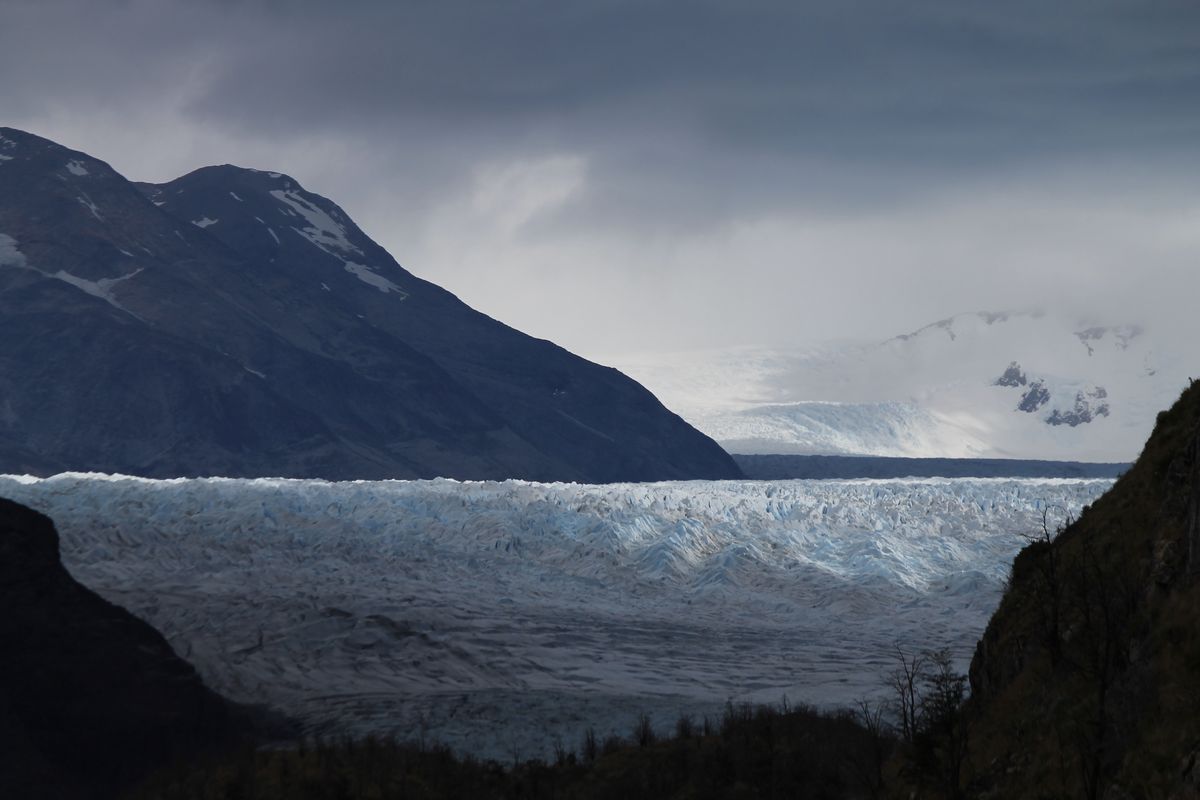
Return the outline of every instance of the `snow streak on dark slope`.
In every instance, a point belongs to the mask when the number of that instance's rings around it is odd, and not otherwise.
[[[43,473],[62,469],[117,470],[146,475],[274,475],[350,478],[435,476],[595,481],[722,477],[738,474],[729,456],[619,372],[587,362],[550,343],[525,336],[467,307],[447,292],[406,272],[328,200],[304,191],[287,176],[228,167],[205,168],[161,187],[136,187],[98,160],[23,132],[0,127],[0,310],[7,334],[0,343],[0,468]]]

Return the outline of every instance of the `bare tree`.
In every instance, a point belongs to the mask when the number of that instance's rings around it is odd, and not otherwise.
[[[1058,536],[1073,523],[1073,518],[1062,507],[1050,505],[1042,510],[1041,528],[1040,533],[1022,536],[1027,542],[1027,551],[1032,559],[1036,570],[1042,602],[1037,603],[1041,626],[1052,666],[1057,668],[1062,661],[1062,639],[1064,587],[1059,551],[1054,543]],[[1063,512],[1064,521],[1051,532],[1050,513],[1055,508]]]
[[[696,726],[694,718],[685,712],[680,714],[676,722],[675,731],[676,738],[680,740],[687,740],[694,737],[696,730]]]
[[[896,712],[900,721],[900,729],[902,740],[911,746],[916,735],[918,718],[920,707],[920,689],[926,662],[926,654],[915,654],[910,656],[897,644],[895,650],[899,665],[887,678],[887,685],[892,691]]]
[[[581,755],[584,763],[590,764],[595,761],[599,753],[599,744],[594,727],[588,727],[585,731],[581,747]]]
[[[919,760],[924,760],[926,769],[940,781],[944,797],[955,799],[962,796],[961,784],[962,770],[968,751],[968,730],[961,712],[966,693],[967,676],[955,671],[949,650],[942,650],[926,655],[929,667],[922,677],[922,689],[916,748]]]
[[[857,765],[858,771],[863,777],[866,788],[872,798],[880,798],[884,781],[883,774],[883,766],[889,754],[893,740],[890,735],[891,727],[886,720],[886,704],[866,699],[859,699],[856,704],[853,713],[854,717],[870,736],[870,748],[868,761]]]
[[[641,748],[645,748],[653,744],[657,738],[648,714],[642,711],[639,715],[634,727],[633,736],[633,741]]]

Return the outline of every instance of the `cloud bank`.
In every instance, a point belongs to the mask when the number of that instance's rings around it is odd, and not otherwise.
[[[0,120],[90,152],[136,180],[166,180],[205,164],[227,162],[283,171],[338,202],[409,269],[445,286],[487,313],[585,354],[852,337],[882,338],[964,310],[1042,307],[1100,320],[1190,325],[1200,279],[1200,145],[1200,6],[1189,2],[965,3],[951,0],[746,2],[321,2],[204,0],[6,0],[0,14]]]

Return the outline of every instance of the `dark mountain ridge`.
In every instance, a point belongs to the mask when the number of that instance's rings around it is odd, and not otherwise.
[[[228,166],[203,168],[162,186],[132,184],[102,162],[27,133],[0,127],[0,311],[8,334],[0,344],[0,471],[42,473],[71,469],[158,476],[199,475],[376,478],[534,479],[597,482],[739,476],[731,458],[622,373],[583,360],[551,343],[526,336],[466,306],[452,294],[405,271],[329,200],[305,191],[288,176]]]

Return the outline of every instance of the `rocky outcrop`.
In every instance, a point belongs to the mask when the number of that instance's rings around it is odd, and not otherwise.
[[[1051,400],[1049,392],[1041,380],[1036,380],[1031,383],[1019,402],[1017,408],[1019,410],[1027,413],[1031,413],[1035,412]]]
[[[1027,378],[1017,361],[1012,361],[1002,374],[993,384],[997,386],[1011,387],[1024,386],[1028,383]]]
[[[49,518],[11,501],[0,499],[0,698],[0,798],[108,798],[170,760],[233,743],[250,731],[249,715],[208,690],[190,665],[176,656],[164,638],[149,625],[83,587],[68,574],[59,560],[57,532]]]
[[[1051,425],[1066,425],[1073,427],[1091,422],[1096,418],[1109,416],[1110,410],[1107,400],[1107,391],[1102,387],[1094,387],[1086,391],[1082,390],[1076,393],[1073,409],[1064,412],[1056,407],[1045,421]]]
[[[1126,325],[1112,327],[1094,326],[1076,332],[1076,336],[1087,349],[1089,357],[1095,353],[1095,344],[1109,336],[1115,347],[1122,350],[1127,349],[1132,341],[1143,333],[1142,327],[1134,325]]]
[[[969,794],[987,797],[1059,796],[1106,797],[1195,797],[1194,755],[1200,742],[1200,697],[1195,670],[1200,660],[1200,575],[1196,563],[1200,539],[1200,385],[1193,384],[1170,410],[1160,413],[1153,433],[1137,462],[1108,492],[1061,531],[1030,531],[1031,542],[1015,559],[1007,592],[977,647],[970,669],[972,698],[965,712],[970,726]]]

